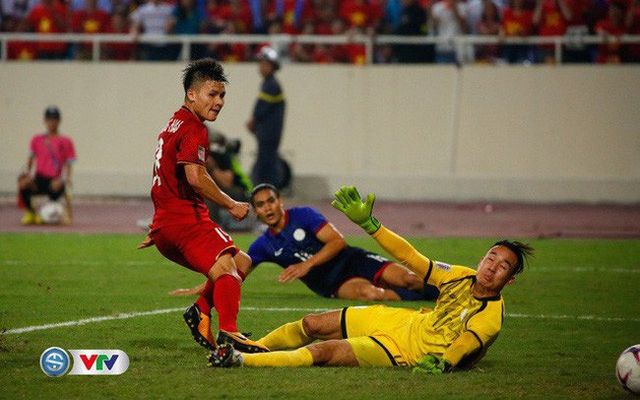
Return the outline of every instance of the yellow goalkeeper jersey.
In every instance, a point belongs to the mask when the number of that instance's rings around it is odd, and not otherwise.
[[[372,237],[390,254],[428,282],[440,289],[440,295],[433,310],[416,311],[408,316],[405,328],[395,332],[393,338],[409,364],[413,365],[426,354],[431,353],[441,356],[455,366],[466,366],[476,362],[485,354],[487,349],[496,339],[500,331],[504,314],[504,303],[500,295],[490,298],[475,298],[472,293],[476,271],[467,267],[447,264],[431,260],[420,253],[404,239],[382,226]]]

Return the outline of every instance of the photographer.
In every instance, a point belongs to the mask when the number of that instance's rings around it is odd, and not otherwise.
[[[236,201],[249,201],[252,185],[249,178],[242,169],[237,158],[240,150],[241,144],[238,139],[228,140],[225,135],[218,131],[210,130],[209,135],[209,156],[206,162],[206,168],[218,186],[226,193]],[[254,218],[247,218],[242,221],[235,221],[227,212],[221,212],[220,207],[210,202],[206,201],[209,210],[211,218],[217,221],[226,230],[252,230],[254,223]]]

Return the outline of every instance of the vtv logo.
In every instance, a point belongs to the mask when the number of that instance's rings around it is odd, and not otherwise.
[[[128,355],[120,350],[106,350],[84,349],[82,350],[68,350],[74,360],[72,370],[68,373],[71,375],[118,375],[123,373],[128,369],[129,363]]]
[[[118,359],[119,355],[117,354],[112,355],[110,359],[106,354],[91,354],[93,355],[80,354],[79,356],[82,362],[87,370],[91,370],[95,363],[97,371],[102,371],[105,364],[108,370],[112,369],[115,362]]]

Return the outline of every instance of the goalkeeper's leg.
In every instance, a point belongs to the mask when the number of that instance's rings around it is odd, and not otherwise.
[[[279,351],[264,353],[247,354],[239,352],[228,345],[220,346],[217,350],[212,352],[209,358],[209,365],[215,367],[235,367],[239,366],[256,367],[306,367],[314,365],[319,366],[358,366],[359,364],[351,345],[347,340],[330,340],[317,343],[291,351]]]
[[[341,325],[341,309],[317,314],[311,314],[306,316],[300,320],[282,325],[257,341],[271,350],[296,349],[308,345],[317,339],[324,340],[342,338]]]

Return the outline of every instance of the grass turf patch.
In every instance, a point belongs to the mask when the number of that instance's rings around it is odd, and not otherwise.
[[[504,289],[507,315],[501,335],[475,370],[434,377],[411,374],[409,370],[398,368],[324,368],[212,370],[205,367],[207,353],[194,343],[182,321],[181,311],[0,336],[1,398],[133,398],[284,398],[288,399],[435,398],[444,396],[459,399],[563,398],[632,398],[619,388],[614,375],[615,358],[625,348],[640,341],[640,303],[636,284],[640,275],[640,240],[582,240],[551,239],[530,241],[538,253],[513,286]],[[11,329],[124,313],[187,307],[193,298],[167,296],[168,291],[178,287],[190,287],[202,281],[201,276],[169,262],[153,249],[135,251],[139,235],[13,234],[0,234],[0,328]],[[266,265],[258,267],[244,284],[239,326],[259,337],[283,323],[300,318],[312,309],[338,308],[357,303],[317,297],[299,282],[282,285],[277,283],[278,267]],[[130,369],[121,376],[67,376],[52,379],[43,374],[38,363],[41,352],[52,345],[68,349],[123,349],[130,358]],[[425,256],[451,263],[474,266],[493,241],[486,239],[409,239]],[[349,243],[380,252],[373,240],[367,237],[351,237]],[[234,235],[235,242],[246,249],[253,237],[249,235]],[[404,306],[430,305],[429,303],[395,303]]]

